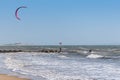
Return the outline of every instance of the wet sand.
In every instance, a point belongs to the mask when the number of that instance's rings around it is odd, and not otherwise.
[[[20,78],[13,76],[2,74],[0,74],[0,80],[28,80],[30,79]]]

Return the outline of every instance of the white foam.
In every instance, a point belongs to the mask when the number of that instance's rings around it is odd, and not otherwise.
[[[92,80],[94,79],[90,79],[88,76],[82,75],[71,75],[71,76],[59,73],[57,73],[53,70],[51,70],[41,69],[37,71],[33,70],[25,69],[21,69],[26,72],[27,75],[27,73],[35,76],[40,76],[47,79],[48,80],[80,80],[78,79],[85,80]],[[22,72],[21,71],[21,73],[22,73]]]
[[[104,56],[96,54],[91,54],[86,57],[88,58],[100,58],[104,57]]]
[[[57,57],[65,59],[68,58],[70,58],[64,55],[61,55]]]
[[[6,65],[8,69],[12,69],[14,71],[18,70],[25,65],[20,61],[16,60],[15,60],[10,57],[7,57],[4,62],[5,62],[5,66]]]
[[[89,59],[93,61],[88,61],[88,59],[84,58],[85,59],[76,60],[76,58],[72,58],[72,57],[67,60],[65,60],[66,56],[58,54],[40,54],[42,53],[38,54],[30,53],[31,54],[27,54],[21,55],[23,54],[17,54],[18,57],[16,57],[16,55],[12,54],[13,55],[8,55],[4,61],[8,69],[12,69],[14,72],[18,72],[25,75],[35,76],[34,78],[39,76],[44,78],[48,80],[110,80],[114,79],[115,80],[119,80],[120,78],[120,69],[118,65],[118,67],[110,63],[106,64],[108,63],[97,62],[97,59]],[[86,57],[91,58],[98,58],[105,57],[97,54],[91,54]],[[41,79],[32,79],[35,80],[43,80]],[[32,58],[31,60],[27,58]],[[22,59],[20,58],[19,57],[22,57]],[[57,58],[60,57],[61,59]],[[30,56],[33,55],[35,56]],[[100,60],[102,60],[101,58]],[[25,56],[26,55],[28,56]],[[27,66],[24,66],[25,65]]]
[[[87,51],[83,51],[83,53],[87,54],[89,52]]]

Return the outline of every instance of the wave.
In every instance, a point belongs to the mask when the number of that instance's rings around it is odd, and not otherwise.
[[[70,58],[64,55],[61,55],[57,57],[64,59]]]
[[[5,64],[7,68],[8,69],[12,70],[14,72],[18,73],[20,76],[20,74],[27,75],[32,77],[32,76],[34,77],[30,79],[37,80],[105,80],[112,80],[111,77],[112,79],[115,75],[115,80],[119,80],[119,74],[120,76],[119,70],[120,72],[119,66],[114,66],[113,61],[107,62],[101,59],[100,60],[100,62],[95,59],[92,60],[86,59],[86,57],[89,58],[104,58],[102,59],[109,57],[107,56],[103,56],[101,52],[101,54],[93,53],[86,55],[85,58],[81,58],[80,58],[79,54],[74,54],[74,53],[70,56],[69,56],[71,53],[70,54],[66,53],[57,54],[53,54],[45,53],[47,54],[41,53],[34,53],[24,54],[26,53],[20,54],[19,53],[15,54],[5,55],[7,56],[4,61]],[[108,75],[114,75],[112,76],[108,77],[110,76]],[[115,64],[117,63],[114,60]],[[107,74],[105,73],[106,71],[107,73]],[[35,78],[38,77],[38,79]],[[111,57],[113,57],[112,55]],[[116,57],[118,57],[117,55]],[[92,66],[91,64],[92,62]],[[31,58],[33,59],[30,59]]]
[[[105,56],[97,54],[89,54],[91,55],[87,55],[86,58],[97,59],[120,59],[120,56]]]
[[[12,69],[12,71],[14,71],[18,70],[22,67],[24,66],[22,62],[20,61],[15,60],[9,57],[7,58],[6,58],[4,62],[5,62],[5,66],[6,65],[8,69]]]
[[[88,58],[104,58],[104,56],[96,54],[91,54],[86,57]]]

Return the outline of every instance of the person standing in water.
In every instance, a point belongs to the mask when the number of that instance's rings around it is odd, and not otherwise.
[[[91,53],[93,51],[91,49],[87,52]]]
[[[61,45],[62,47],[62,42],[59,42],[59,54],[62,50]]]

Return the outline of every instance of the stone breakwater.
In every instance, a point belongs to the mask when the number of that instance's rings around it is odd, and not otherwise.
[[[0,46],[0,53],[4,53],[15,52],[39,52],[50,53],[54,53],[58,52],[58,53],[62,51],[62,50],[60,46]]]
[[[13,49],[3,49],[5,50],[0,50],[0,53],[4,53],[17,52],[38,52],[51,53],[56,53],[57,52],[58,53],[62,51],[55,49],[47,49],[35,50],[23,50],[17,49],[19,50]]]

